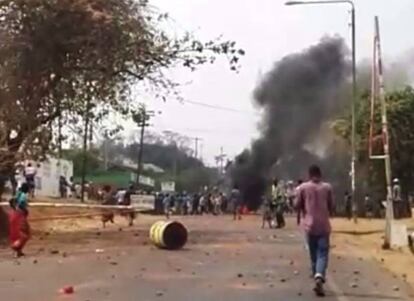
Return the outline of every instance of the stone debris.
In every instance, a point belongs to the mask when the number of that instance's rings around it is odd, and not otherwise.
[[[156,294],[157,297],[160,297],[164,295],[164,292],[162,291],[157,291]]]
[[[59,254],[60,251],[56,249],[52,249],[50,250],[50,254],[56,255],[54,254]]]
[[[38,262],[37,258],[36,260],[35,258],[33,261],[33,264],[37,264]]]
[[[241,273],[240,273],[236,276],[239,278],[243,278],[243,274]]]
[[[103,253],[104,251],[104,249],[97,249],[96,248],[95,253]]]
[[[393,287],[393,291],[399,291],[399,287],[395,285]]]
[[[73,294],[74,292],[74,287],[69,285],[66,286],[60,289],[60,293],[63,294]]]
[[[359,285],[355,282],[352,282],[350,285],[351,288],[357,288],[358,286]]]
[[[360,271],[358,270],[354,270],[353,273],[355,275],[359,275],[360,273]]]
[[[111,261],[110,264],[113,265],[118,265],[118,262],[114,261]]]

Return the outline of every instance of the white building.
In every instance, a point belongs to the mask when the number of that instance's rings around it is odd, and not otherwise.
[[[59,186],[59,180],[60,176],[64,176],[68,182],[73,175],[73,162],[66,160],[49,157],[46,161],[38,162],[26,161],[25,166],[30,162],[31,162],[33,167],[34,165],[37,169],[35,179],[36,195],[40,196],[51,197],[60,197]],[[17,180],[19,184],[25,181],[22,171],[17,177]]]

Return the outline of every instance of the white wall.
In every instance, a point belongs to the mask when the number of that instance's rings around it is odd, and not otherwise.
[[[60,197],[59,186],[59,178],[62,174],[68,181],[73,175],[73,163],[70,161],[62,159],[59,160],[55,158],[49,157],[46,161],[38,162],[31,162],[33,166],[37,166],[37,171],[35,179],[36,191],[36,195],[40,196],[51,197]],[[17,181],[20,183],[24,181],[24,177],[21,173]],[[25,163],[25,167],[26,166],[29,161]]]

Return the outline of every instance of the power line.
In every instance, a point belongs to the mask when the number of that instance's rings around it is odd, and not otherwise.
[[[217,110],[225,111],[229,112],[247,114],[252,115],[258,115],[258,113],[257,112],[242,110],[237,109],[233,108],[216,105],[213,105],[201,102],[188,100],[181,100],[181,102],[190,104],[204,107]]]

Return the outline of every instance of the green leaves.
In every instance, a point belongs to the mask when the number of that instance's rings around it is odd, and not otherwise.
[[[115,111],[125,115],[129,114],[135,106],[131,93],[132,87],[142,87],[144,83],[150,85],[156,92],[156,97],[164,98],[168,95],[176,95],[174,91],[178,85],[174,80],[165,76],[165,69],[181,66],[193,71],[202,65],[216,62],[217,56],[225,56],[231,70],[237,71],[240,67],[240,57],[246,53],[237,47],[234,41],[225,41],[221,38],[205,42],[200,41],[188,33],[178,38],[171,36],[164,29],[163,23],[169,20],[168,14],[158,12],[144,0],[9,0],[0,2],[0,106],[0,119],[5,132],[18,131],[17,140],[0,139],[7,149],[16,144],[30,149],[32,143],[24,143],[32,134],[45,126],[51,128],[57,117],[63,114],[84,118],[88,113],[96,121],[108,115],[109,111]]]

